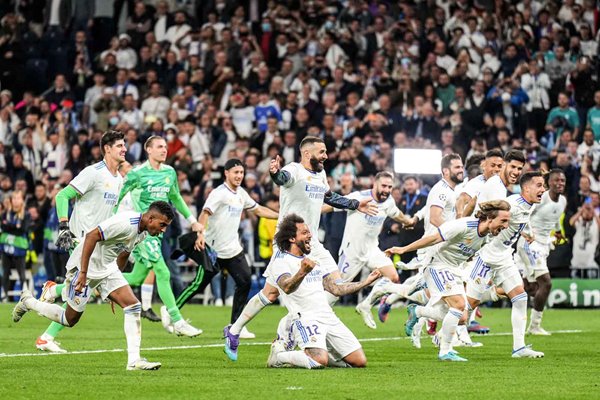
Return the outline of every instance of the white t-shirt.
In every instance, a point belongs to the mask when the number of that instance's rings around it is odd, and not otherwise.
[[[248,194],[243,188],[239,187],[234,192],[225,182],[211,192],[206,200],[203,209],[209,210],[212,214],[208,222],[208,226],[206,232],[206,242],[216,251],[218,258],[225,259],[230,259],[242,252],[243,250],[239,240],[238,231],[243,211],[255,209],[259,206]]]
[[[77,238],[82,239],[87,233],[95,228],[101,222],[107,219],[113,215],[113,208],[117,203],[120,191],[123,185],[123,178],[119,173],[112,175],[103,160],[84,169],[68,184],[77,191],[80,196],[75,201],[73,212],[69,221],[69,226],[70,230]]]
[[[525,200],[521,195],[516,194],[510,196],[506,199],[511,207],[509,225],[507,229],[502,230],[498,236],[493,237],[489,243],[481,249],[480,254],[481,259],[487,264],[498,265],[503,265],[508,262],[512,262],[513,245],[519,238],[521,233],[529,221],[532,205]]]
[[[292,276],[296,274],[300,268],[300,264],[304,257],[298,257],[286,252],[278,251],[273,257],[268,272],[270,277],[277,287],[284,299],[284,303],[290,314],[296,315],[300,312],[303,316],[306,314],[316,315],[323,314],[334,314],[330,306],[323,285],[323,278],[329,274],[318,265],[316,265],[312,272],[306,276],[298,287],[297,290],[290,294],[285,294],[282,289],[278,286],[278,281],[281,276],[288,274]]]
[[[348,214],[341,246],[340,250],[351,254],[362,261],[366,261],[365,258],[373,248],[378,248],[378,237],[386,217],[394,218],[399,215],[400,211],[397,207],[393,198],[390,195],[384,202],[376,202],[373,197],[371,190],[353,192],[344,197],[361,201],[370,198],[377,205],[378,211],[377,215],[371,216],[355,210],[348,210]]]
[[[442,220],[445,222],[449,221],[455,218],[455,212],[456,194],[455,192],[444,179],[442,179],[434,185],[428,195],[425,207],[426,211],[424,221],[425,232],[424,236],[433,234],[438,228],[430,223],[430,207],[437,207],[442,208]]]
[[[503,200],[507,198],[508,191],[506,187],[501,179],[499,175],[495,175],[486,181],[480,190],[480,193],[477,200],[477,204],[488,201],[499,200]]]
[[[557,202],[552,201],[547,190],[542,196],[541,202],[534,207],[531,213],[530,220],[530,227],[535,241],[548,246],[552,240],[550,235],[552,230],[560,230],[560,218],[566,207],[567,203],[565,196],[560,195]]]
[[[432,264],[438,263],[450,268],[454,268],[458,271],[461,267],[461,264],[466,261],[482,248],[486,240],[486,235],[481,236],[478,231],[479,219],[472,217],[466,217],[446,222],[438,228],[444,242],[438,245]]]
[[[97,225],[103,240],[97,243],[89,261],[87,277],[91,279],[101,279],[118,270],[115,260],[120,253],[125,252],[131,253],[136,245],[146,237],[147,232],[139,233],[139,226],[142,214],[138,212],[125,212],[116,214]],[[81,259],[84,241],[81,241],[73,251],[67,263],[67,270],[72,269],[74,267],[80,269]]]
[[[464,192],[472,198],[479,195],[486,181],[484,176],[481,174],[476,177],[470,180],[458,191],[458,187],[456,191],[459,195]]]
[[[330,189],[325,172],[313,172],[308,170],[298,163],[289,163],[281,170],[286,171],[290,174],[290,180],[280,188],[280,207],[278,225],[289,214],[296,214],[304,219],[312,234],[313,241],[317,241],[317,234],[321,213],[321,209],[324,202],[324,196]]]

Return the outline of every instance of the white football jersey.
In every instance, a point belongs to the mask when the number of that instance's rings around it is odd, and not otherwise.
[[[498,236],[493,237],[487,245],[482,248],[479,255],[483,261],[487,264],[496,266],[508,263],[512,263],[512,255],[513,251],[512,246],[519,238],[521,233],[529,221],[532,205],[529,203],[520,195],[515,194],[510,196],[506,199],[511,207],[509,225],[507,229],[502,230]]]
[[[103,160],[84,169],[68,184],[77,191],[80,197],[75,200],[73,212],[69,220],[69,227],[71,232],[79,239],[83,239],[86,233],[96,228],[100,222],[104,221],[112,216],[114,207],[117,203],[120,191],[123,185],[123,179],[120,173],[112,175]]]
[[[242,187],[238,187],[234,192],[225,182],[211,192],[207,198],[205,203],[203,209],[209,210],[212,214],[208,221],[206,233],[206,241],[216,252],[219,258],[226,259],[232,258],[243,251],[239,238],[238,231],[241,219],[242,212],[245,210],[253,210],[259,206],[248,194]]]
[[[97,225],[102,237],[102,241],[98,242],[90,258],[88,268],[87,277],[91,279],[101,279],[116,271],[117,266],[114,262],[119,254],[125,251],[131,253],[136,245],[146,237],[146,232],[139,233],[139,226],[141,219],[141,213],[137,212],[123,212],[115,215],[103,221]],[[67,263],[67,270],[72,269],[74,267],[80,268],[82,252],[84,244],[84,239],[75,247]]]
[[[346,198],[355,199],[361,201],[365,199],[372,199],[377,206],[379,212],[374,216],[370,216],[355,210],[348,210],[348,214],[344,231],[340,252],[344,251],[351,254],[362,261],[368,255],[370,250],[374,248],[378,248],[378,237],[384,222],[387,217],[393,218],[399,215],[400,211],[396,205],[394,199],[390,195],[385,201],[381,202],[375,201],[371,189],[364,191],[357,191],[349,194]]]
[[[325,172],[324,171],[318,172],[309,171],[299,163],[289,163],[281,170],[286,171],[290,174],[290,180],[284,185],[280,187],[280,208],[278,222],[278,226],[285,216],[292,213],[296,214],[304,219],[310,230],[313,236],[313,241],[318,240],[317,235],[321,213],[321,209],[324,203],[324,196],[330,189]]]
[[[482,174],[468,181],[460,190],[457,188],[456,192],[459,196],[461,193],[465,193],[472,198],[475,196],[479,197],[486,180],[483,174]]]
[[[447,267],[459,270],[461,269],[461,264],[473,256],[482,248],[486,241],[486,235],[480,235],[478,231],[479,219],[472,217],[466,217],[446,222],[439,227],[439,232],[444,241],[437,246],[437,252],[434,254],[432,264],[439,263]]]
[[[565,196],[560,195],[557,202],[552,201],[547,190],[542,196],[541,202],[534,207],[531,213],[530,222],[531,233],[533,234],[535,241],[546,245],[552,241],[551,234],[551,230],[560,230],[560,218],[566,207],[567,203]]]
[[[455,191],[443,178],[433,186],[428,195],[425,207],[426,211],[424,221],[425,232],[424,236],[433,234],[438,228],[430,223],[430,207],[437,207],[442,208],[442,218],[445,223],[455,218],[455,208],[456,198]]]
[[[502,180],[499,175],[495,175],[486,181],[482,186],[477,200],[477,204],[488,201],[498,200],[502,200],[506,199],[508,195],[508,191]]]
[[[277,251],[272,258],[268,272],[270,277],[277,287],[280,293],[284,298],[284,303],[290,314],[296,315],[300,312],[303,316],[306,314],[334,314],[330,306],[323,285],[323,280],[329,273],[317,264],[311,272],[303,280],[296,290],[290,294],[285,294],[278,285],[280,277],[286,274],[293,276],[297,273],[300,268],[300,264],[304,257],[298,257],[283,251]]]

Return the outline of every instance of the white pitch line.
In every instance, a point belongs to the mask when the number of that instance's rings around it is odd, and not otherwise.
[[[96,350],[89,350],[73,351],[65,353],[51,353],[47,352],[27,353],[0,353],[0,358],[28,357],[51,356],[72,355],[89,354],[110,353],[125,352],[127,349],[100,349]],[[180,350],[209,348],[222,347],[224,343],[220,343],[196,345],[175,346],[157,347],[142,348],[141,351],[153,351]],[[360,342],[371,342],[390,341],[407,340],[411,338],[407,337],[380,337],[378,338],[367,338],[359,339]],[[572,334],[585,332],[582,330],[557,330],[550,332],[556,334]],[[241,346],[259,346],[270,345],[272,342],[257,342],[243,343],[242,341]],[[492,333],[480,336],[508,336],[512,335],[512,332],[501,332],[497,333]]]

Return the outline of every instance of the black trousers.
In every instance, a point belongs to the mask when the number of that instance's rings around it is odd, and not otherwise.
[[[25,256],[15,256],[6,254],[2,254],[2,266],[3,268],[2,285],[4,292],[4,296],[7,296],[7,294],[10,289],[10,273],[13,268],[17,270],[22,287],[23,287],[26,281],[25,274],[26,269]]]
[[[231,323],[235,322],[240,315],[247,302],[251,286],[251,272],[246,259],[244,252],[242,252],[232,258],[227,259],[217,258],[217,262],[220,268],[227,271],[234,280],[236,286],[234,296],[231,317]],[[202,266],[198,266],[197,272],[194,279],[183,291],[176,300],[176,306],[180,309],[193,297],[198,293],[203,293],[204,291],[218,271],[206,273]]]

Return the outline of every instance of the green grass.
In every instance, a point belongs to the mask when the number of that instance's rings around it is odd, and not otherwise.
[[[383,338],[362,343],[370,364],[366,369],[332,369],[326,370],[266,369],[265,364],[269,349],[268,345],[240,345],[240,360],[235,363],[228,361],[220,346],[222,328],[228,321],[230,309],[194,306],[183,308],[184,315],[206,332],[200,337],[192,339],[169,336],[158,323],[143,322],[143,348],[219,344],[200,348],[143,351],[141,355],[164,364],[159,371],[125,372],[126,352],[116,352],[46,356],[0,357],[0,399],[31,398],[49,399],[58,398],[110,399],[114,398],[231,399],[370,399],[425,398],[440,399],[471,398],[480,399],[597,398],[600,391],[600,354],[597,346],[600,330],[600,310],[550,310],[544,314],[544,327],[549,330],[582,330],[582,333],[557,333],[550,337],[529,337],[526,341],[547,354],[543,360],[511,359],[512,336],[477,336],[485,347],[473,349],[459,349],[461,354],[469,359],[469,363],[442,363],[437,361],[436,353],[428,338],[423,338],[423,349],[415,350],[401,332],[405,316],[404,310],[393,310],[389,321],[373,331],[365,327],[352,308],[338,307],[335,311],[360,339]],[[78,327],[64,330],[59,340],[67,350],[125,349],[121,310],[112,315],[107,305],[90,305]],[[18,325],[10,321],[11,305],[0,305],[0,354],[37,353],[33,343],[46,327],[46,320],[30,312]],[[278,321],[285,313],[284,309],[272,306],[263,311],[249,327],[257,334],[257,339],[246,342],[265,343],[273,338]],[[510,332],[510,309],[485,309],[483,323],[491,326],[494,334]]]

